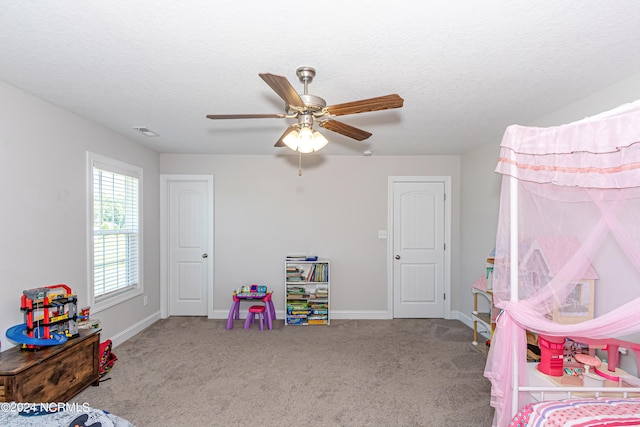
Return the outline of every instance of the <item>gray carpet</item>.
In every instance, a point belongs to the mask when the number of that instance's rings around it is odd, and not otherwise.
[[[257,325],[246,331],[239,320],[230,331],[225,329],[226,321],[194,317],[174,317],[158,322],[113,350],[119,359],[100,387],[90,387],[72,399],[110,412],[128,420],[138,427],[187,426],[309,426],[491,426],[493,411],[489,406],[490,384],[483,376],[485,356],[471,345],[472,331],[460,321],[438,319],[334,320],[330,326],[286,326],[278,319],[273,329],[260,332]]]

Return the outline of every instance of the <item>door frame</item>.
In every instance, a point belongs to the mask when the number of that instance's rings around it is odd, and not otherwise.
[[[169,317],[169,241],[168,200],[169,182],[176,181],[207,181],[209,202],[207,221],[210,225],[208,232],[207,240],[209,248],[209,261],[207,264],[207,273],[211,286],[207,293],[207,317],[213,320],[213,297],[215,285],[213,264],[215,259],[214,236],[214,175],[165,174],[161,174],[160,177],[160,315],[163,319]]]
[[[388,176],[388,193],[387,256],[388,303],[387,310],[389,319],[394,319],[394,249],[393,245],[394,239],[394,184],[404,182],[440,182],[444,183],[445,198],[444,209],[444,241],[446,248],[444,252],[444,259],[443,286],[446,297],[444,301],[444,319],[451,319],[451,219],[451,176]]]

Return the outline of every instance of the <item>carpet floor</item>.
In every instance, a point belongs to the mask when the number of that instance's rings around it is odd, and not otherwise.
[[[494,410],[489,407],[490,383],[483,375],[485,355],[471,344],[472,331],[460,321],[439,319],[333,320],[329,326],[285,326],[282,320],[276,320],[272,330],[259,331],[257,324],[245,331],[239,319],[230,331],[225,328],[226,320],[210,320],[203,317],[173,317],[161,320],[114,349],[118,361],[100,386],[86,389],[74,398],[73,402],[86,403],[127,419],[137,427],[190,426],[297,426],[308,425],[331,426],[414,426],[453,427],[490,426]]]

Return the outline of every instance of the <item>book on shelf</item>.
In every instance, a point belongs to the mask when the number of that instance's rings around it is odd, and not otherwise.
[[[301,282],[305,280],[304,270],[298,267],[292,266],[294,267],[288,266],[286,270],[286,281],[289,282]]]
[[[309,310],[292,310],[287,312],[289,313],[287,314],[292,315],[307,315],[309,314]]]
[[[309,306],[310,308],[316,310],[327,310],[328,308],[328,304],[326,303],[317,302],[313,302],[309,304]]]
[[[287,305],[287,309],[290,310],[299,310],[306,309],[309,307],[307,302],[301,301],[299,302],[289,302]]]
[[[328,271],[326,263],[316,263],[312,264],[306,276],[306,280],[309,282],[328,282]]]
[[[313,277],[317,266],[317,264],[314,264],[310,266],[310,267],[306,277],[306,281],[313,281]]]
[[[311,255],[297,254],[293,254],[291,255],[287,255],[286,258],[287,261],[316,261],[318,260],[318,256]]]

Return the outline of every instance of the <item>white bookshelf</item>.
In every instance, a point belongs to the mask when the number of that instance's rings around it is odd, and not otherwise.
[[[328,259],[321,259],[311,260],[286,258],[285,263],[285,325],[330,325],[330,263]]]

